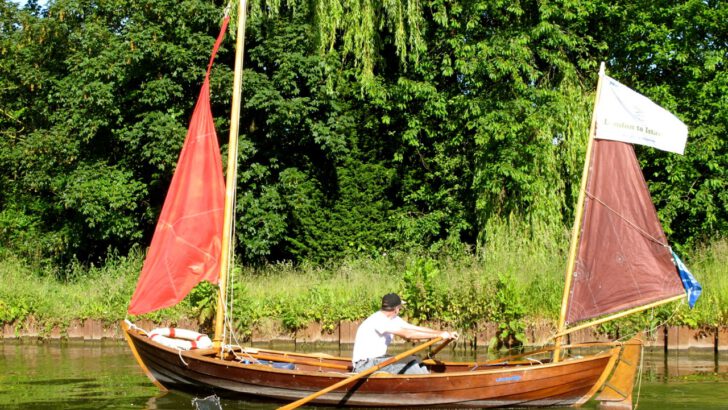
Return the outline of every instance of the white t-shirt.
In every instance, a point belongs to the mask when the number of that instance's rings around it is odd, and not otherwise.
[[[360,360],[371,358],[380,357],[386,355],[388,346],[391,342],[393,338],[393,333],[405,327],[408,323],[398,316],[392,318],[388,318],[383,311],[377,311],[366,319],[359,327],[356,334],[354,348],[352,356],[352,362],[355,363]]]

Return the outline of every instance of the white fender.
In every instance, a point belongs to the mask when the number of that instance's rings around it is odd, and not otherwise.
[[[168,328],[158,328],[149,332],[149,338],[157,342],[166,346],[178,349],[185,350],[200,349],[209,348],[213,346],[211,339],[206,335],[188,329]]]

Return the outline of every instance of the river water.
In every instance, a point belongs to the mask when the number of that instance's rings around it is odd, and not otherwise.
[[[217,405],[214,397],[203,402],[191,395],[175,392],[161,394],[141,372],[125,342],[119,341],[88,342],[74,341],[58,342],[12,341],[0,341],[0,409],[175,409],[209,410],[226,409],[276,409],[276,404],[222,400]],[[641,383],[635,390],[635,400],[640,410],[683,409],[699,410],[728,409],[728,352],[716,355],[711,351],[672,351],[665,355],[662,351],[646,351]],[[349,351],[340,351],[337,345],[298,346],[297,350],[349,355]],[[453,358],[472,360],[474,352],[454,352],[446,350],[437,355],[443,359]],[[293,346],[284,345],[271,348],[292,350]],[[596,404],[591,402],[581,408],[596,409]]]

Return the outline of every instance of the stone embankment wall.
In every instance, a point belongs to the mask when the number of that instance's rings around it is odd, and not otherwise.
[[[106,323],[96,320],[75,320],[63,328],[57,326],[47,329],[31,317],[20,325],[13,323],[2,324],[2,339],[25,338],[85,340],[123,339],[119,323]],[[279,320],[265,320],[252,331],[252,343],[259,343],[275,341],[305,343],[324,342],[346,344],[353,343],[356,330],[360,322],[343,321],[332,329],[323,329],[319,323],[312,323],[308,327],[294,332],[286,331]],[[720,351],[728,351],[728,327],[693,329],[686,327],[664,326],[641,336],[647,347],[659,348],[668,350],[696,348]],[[496,334],[497,325],[485,322],[474,335],[464,338],[459,342],[469,348],[475,348],[487,346],[490,340]],[[552,324],[544,322],[527,327],[526,335],[529,345],[543,345],[555,332]],[[568,342],[575,343],[612,340],[606,335],[596,333],[591,329],[585,329],[569,335]],[[188,320],[175,323],[153,323],[147,319],[134,323],[147,331],[157,327],[173,326],[178,328],[199,329],[196,320]]]

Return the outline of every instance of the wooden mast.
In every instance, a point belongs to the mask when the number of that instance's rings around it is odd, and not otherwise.
[[[560,348],[564,331],[567,305],[576,259],[577,249],[581,231],[581,224],[583,217],[585,194],[591,159],[591,155],[596,126],[596,111],[601,93],[602,79],[605,74],[605,65],[602,61],[600,67],[595,99],[587,144],[579,194],[575,211],[575,217],[570,244],[562,301],[557,333],[558,335],[555,340],[555,347],[553,357],[554,362],[560,361]]]
[[[234,209],[236,190],[237,160],[239,125],[241,101],[242,79],[244,48],[244,40],[247,12],[246,14],[247,0],[241,0],[238,5],[235,64],[230,127],[226,176],[226,188],[224,212],[224,220],[221,249],[219,281],[219,286],[213,343],[213,347],[221,352],[220,348],[223,342],[226,302],[226,289],[231,256],[232,227],[234,222]]]

